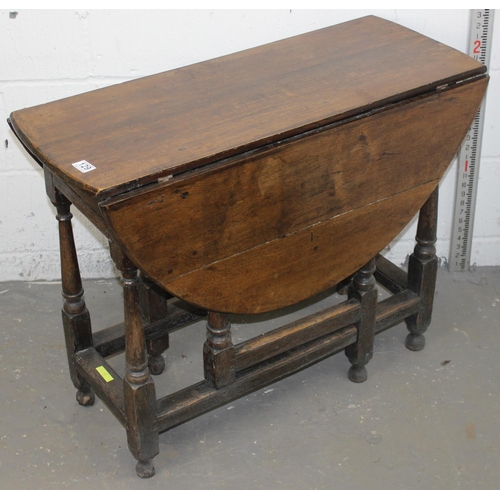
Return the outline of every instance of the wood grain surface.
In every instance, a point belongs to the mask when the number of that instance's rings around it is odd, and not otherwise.
[[[437,184],[436,181],[379,201],[355,211],[351,211],[329,220],[268,243],[185,274],[168,284],[168,290],[191,303],[198,304],[205,308],[235,313],[258,313],[277,309],[306,299],[333,286],[356,271],[386,246],[411,219]]]
[[[394,23],[370,16],[208,61],[14,112],[10,118],[13,129],[34,156],[75,189],[103,198],[149,183],[158,178],[183,171],[313,129],[368,110],[432,90],[439,86],[485,72],[485,67],[462,53]],[[82,174],[71,164],[85,159],[95,166],[94,170]]]
[[[202,169],[103,203],[102,208],[113,234],[136,265],[170,292],[204,308],[237,313],[262,312],[295,303],[336,284],[372,258],[400,232],[425,201],[449,165],[481,101],[487,82],[485,77],[472,82],[388,107],[384,110],[280,144],[233,162],[222,162],[220,167]]]

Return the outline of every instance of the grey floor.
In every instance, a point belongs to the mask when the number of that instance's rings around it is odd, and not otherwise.
[[[291,377],[160,435],[160,453],[155,460],[157,474],[147,481],[135,477],[135,463],[127,448],[125,432],[99,399],[92,408],[78,407],[67,371],[59,310],[61,303],[58,283],[0,283],[0,488],[5,489],[354,489],[493,489],[500,489],[500,443],[498,419],[500,402],[500,268],[480,268],[468,273],[439,272],[433,323],[428,333],[426,350],[416,353],[404,349],[405,328],[401,325],[378,335],[367,383],[354,385],[345,377],[349,364],[341,353]],[[202,379],[201,352],[205,325],[198,323],[183,331],[172,334],[166,372],[156,379],[158,396]],[[117,280],[85,281],[86,298],[96,330],[122,320],[121,290]],[[301,310],[288,309],[287,314],[233,319],[234,341],[258,334],[338,300],[338,296],[324,296]],[[122,372],[123,358],[120,354],[110,361],[117,371]]]

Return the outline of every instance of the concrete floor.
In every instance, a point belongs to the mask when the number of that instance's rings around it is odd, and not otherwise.
[[[404,349],[405,327],[400,325],[376,337],[375,354],[369,365],[369,380],[363,384],[352,384],[345,375],[350,364],[341,353],[291,377],[160,435],[160,454],[155,458],[156,475],[147,481],[135,477],[135,462],[127,448],[125,432],[99,399],[92,408],[81,408],[75,401],[75,391],[68,377],[59,310],[61,303],[58,283],[0,282],[0,363],[1,383],[0,440],[0,488],[5,489],[351,489],[500,489],[500,442],[498,420],[500,409],[500,268],[481,268],[469,273],[439,272],[434,317],[423,352],[414,353]],[[202,379],[201,352],[205,325],[199,323],[172,335],[166,372],[156,379],[158,396]],[[85,281],[86,298],[95,330],[122,321],[121,288],[116,280]],[[338,300],[338,296],[324,296],[299,312],[291,308],[285,314],[233,319],[234,342],[266,331]],[[123,356],[116,356],[110,363],[122,374]]]

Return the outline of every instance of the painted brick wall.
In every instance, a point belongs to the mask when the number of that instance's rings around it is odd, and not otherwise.
[[[10,10],[0,10],[0,280],[51,280],[59,278],[58,244],[54,209],[45,196],[41,170],[20,147],[5,120],[11,111],[200,61],[369,14],[375,14],[401,24],[465,52],[469,21],[469,10],[430,11],[426,10],[286,10],[188,11],[76,10],[63,10],[19,10],[17,15]],[[500,97],[499,68],[500,28],[495,32],[490,70],[491,81],[487,99],[485,130],[482,153],[472,259],[477,265],[500,265],[500,142],[499,137]],[[115,272],[108,256],[107,241],[75,210],[74,225],[83,277],[114,277]],[[455,185],[456,167],[455,161],[442,182],[440,205],[438,253],[444,264],[448,258]],[[397,263],[403,263],[413,247],[414,221],[391,246],[389,254]]]

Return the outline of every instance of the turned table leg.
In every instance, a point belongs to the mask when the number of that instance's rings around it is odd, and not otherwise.
[[[95,401],[95,395],[87,382],[77,372],[75,366],[75,353],[93,345],[90,315],[85,303],[83,296],[84,295],[75,245],[71,220],[73,216],[70,210],[71,204],[68,199],[53,186],[52,176],[47,169],[45,173],[47,193],[51,201],[56,208],[59,231],[61,270],[62,292],[63,299],[62,317],[70,376],[73,383],[77,390],[76,399],[81,406],[92,406]]]
[[[420,303],[418,313],[405,319],[409,332],[405,344],[408,349],[415,351],[423,349],[425,344],[424,334],[431,321],[438,263],[435,246],[437,229],[438,191],[438,186],[420,210],[414,253],[410,256],[408,270],[408,288],[420,297]]]
[[[203,351],[205,377],[209,384],[218,389],[234,382],[235,378],[235,349],[232,343],[231,335],[230,331],[231,327],[228,315],[215,312],[208,312],[207,329],[207,337]]]
[[[112,257],[121,273],[124,297],[125,325],[125,355],[126,369],[123,381],[128,444],[130,451],[138,461],[136,471],[138,476],[144,478],[152,477],[155,472],[153,464],[153,457],[159,453],[159,434],[157,429],[156,412],[156,399],[155,386],[150,373],[144,332],[142,324],[139,297],[139,280],[137,268],[133,265],[117,246],[111,244],[111,251]]]
[[[375,259],[372,259],[356,273],[349,291],[349,299],[354,298],[360,302],[360,319],[357,325],[357,339],[355,343],[348,346],[345,350],[346,355],[352,365],[349,370],[348,376],[351,381],[358,383],[364,382],[367,378],[366,364],[369,362],[373,355],[374,332],[377,296],[376,281],[374,276],[375,268]]]

